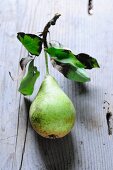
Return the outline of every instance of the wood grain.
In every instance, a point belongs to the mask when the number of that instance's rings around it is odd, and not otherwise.
[[[5,0],[0,2],[0,70],[1,74],[0,79],[0,170],[80,170],[113,170],[113,135],[109,136],[106,118],[108,104],[103,102],[106,100],[110,103],[110,110],[113,114],[113,66],[113,11],[113,2],[110,0],[102,1],[95,0],[93,3],[94,9],[92,16],[88,15],[87,10],[88,1],[76,0],[51,0]],[[51,74],[55,77],[62,88],[72,100],[77,109],[77,121],[71,133],[62,139],[53,140],[45,139],[36,134],[30,126],[28,112],[30,105],[30,101],[32,101],[36,95],[45,73],[43,52],[36,62],[41,73],[41,75],[36,84],[34,94],[29,98],[23,98],[18,91],[18,81],[12,81],[9,75],[9,70],[14,77],[19,74],[20,70],[18,64],[20,58],[27,56],[27,52],[16,39],[16,33],[20,31],[32,33],[36,33],[41,31],[48,20],[57,12],[62,15],[55,26],[51,30],[51,40],[56,40],[65,46],[71,49],[77,54],[81,52],[87,53],[98,59],[101,67],[100,69],[94,69],[88,73],[91,77],[91,82],[83,84],[73,82],[66,79],[51,66],[50,67]]]

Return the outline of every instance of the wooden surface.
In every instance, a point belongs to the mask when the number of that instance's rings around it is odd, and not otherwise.
[[[106,118],[106,115],[108,104],[103,102],[106,100],[110,103],[110,110],[112,113],[113,95],[113,1],[109,0],[94,0],[94,11],[92,16],[88,15],[87,10],[88,1],[78,0],[17,0],[0,0],[0,170],[113,170],[113,135],[109,136]],[[31,127],[28,117],[28,113],[30,102],[18,93],[18,81],[12,81],[8,73],[10,71],[14,77],[18,75],[20,70],[18,64],[20,58],[27,56],[25,49],[21,45],[16,38],[16,33],[22,31],[32,33],[40,32],[46,23],[56,12],[61,13],[62,16],[54,27],[51,28],[51,39],[60,41],[65,46],[73,50],[77,54],[80,52],[85,52],[98,59],[101,67],[100,69],[94,69],[88,73],[92,77],[91,82],[84,84],[75,83],[66,79],[59,73],[51,67],[50,69],[52,74],[58,81],[63,90],[65,91],[72,100],[77,110],[77,121],[71,133],[67,136],[61,139],[55,140],[44,139],[36,134]],[[37,62],[38,67],[41,72],[41,75],[36,84],[34,93],[30,100],[34,98],[45,74],[43,54],[42,54]]]

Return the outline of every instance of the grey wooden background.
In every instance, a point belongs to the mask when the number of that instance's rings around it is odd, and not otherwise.
[[[113,170],[113,137],[108,135],[108,129],[106,119],[106,114],[108,106],[103,100],[107,100],[110,104],[110,110],[112,113],[113,95],[113,1],[109,0],[94,0],[94,14],[90,17],[87,12],[88,0],[0,0],[0,169],[3,170]],[[92,79],[91,82],[84,84],[75,83],[66,79],[59,73],[50,66],[51,73],[58,81],[63,90],[64,90],[73,101],[77,111],[77,121],[71,133],[62,139],[54,140],[45,139],[36,134],[31,127],[28,117],[28,113],[30,102],[18,93],[18,81],[12,81],[8,73],[10,71],[14,77],[19,74],[20,70],[18,65],[20,58],[27,56],[25,49],[21,45],[16,38],[16,33],[22,31],[32,33],[40,32],[46,23],[57,12],[63,14],[55,26],[51,28],[51,40],[58,40],[67,47],[72,49],[77,54],[81,52],[85,52],[98,59],[101,67],[100,69],[94,69],[89,72]],[[34,93],[30,100],[33,100],[44,76],[45,71],[44,66],[44,58],[42,53],[37,62],[38,67],[41,72],[41,75],[36,84]]]

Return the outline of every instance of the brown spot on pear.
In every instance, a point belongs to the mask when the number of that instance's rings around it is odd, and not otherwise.
[[[52,76],[48,75],[47,75],[42,83],[42,84],[36,97],[31,105],[30,110],[30,114],[29,112],[30,117],[30,121],[34,130],[39,134],[44,137],[49,138],[59,138],[63,137],[69,133],[74,125],[76,114],[76,112],[72,102],[69,98],[61,89],[56,81]]]

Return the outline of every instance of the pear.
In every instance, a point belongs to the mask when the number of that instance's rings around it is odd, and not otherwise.
[[[29,112],[30,117],[30,121],[33,128],[37,133],[44,137],[49,138],[59,138],[63,137],[69,133],[74,125],[76,115],[75,114],[76,112],[72,102],[71,101],[67,95],[62,91],[57,82],[52,76],[48,75],[47,74],[43,82],[42,83],[38,93],[36,97],[32,103],[30,109],[30,114]]]

